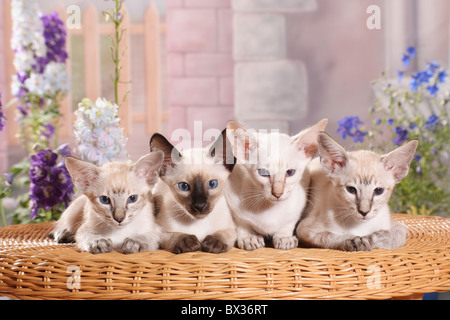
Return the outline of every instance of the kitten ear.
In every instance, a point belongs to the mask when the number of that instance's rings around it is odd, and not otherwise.
[[[79,192],[83,193],[87,191],[89,188],[98,183],[99,173],[98,167],[91,163],[69,156],[65,158],[65,165],[73,181]]]
[[[292,138],[293,142],[299,150],[303,150],[307,158],[312,158],[317,154],[318,148],[318,136],[319,132],[324,131],[328,121],[326,118],[321,120],[313,126],[309,128],[304,130]]]
[[[164,151],[156,151],[148,154],[142,157],[134,164],[133,169],[138,176],[145,179],[148,185],[154,185],[158,181],[159,175],[159,171],[162,165],[164,158]]]
[[[344,148],[343,148],[328,135],[324,132],[320,132],[318,135],[318,150],[320,158],[321,166],[325,173],[329,176],[336,174],[336,171],[346,166],[348,162],[348,157],[346,152]]]
[[[219,162],[223,163],[226,168],[231,172],[233,168],[235,163],[235,158],[232,152],[232,147],[230,142],[227,136],[227,129],[224,129],[213,144],[209,150],[209,155],[213,158],[217,159]]]
[[[164,160],[160,171],[160,175],[165,175],[166,171],[167,171],[168,167],[173,167],[179,162],[182,155],[164,136],[156,132],[151,138],[149,144],[151,152],[161,150],[164,154]]]
[[[410,163],[416,151],[418,144],[418,140],[412,140],[400,147],[383,156],[381,161],[384,165],[385,169],[390,172],[393,176],[396,183],[398,183],[408,174],[409,170]]]
[[[244,162],[246,162],[253,158],[257,149],[258,145],[256,136],[239,123],[235,121],[229,121],[226,130],[226,134],[232,147],[232,152],[236,158]]]

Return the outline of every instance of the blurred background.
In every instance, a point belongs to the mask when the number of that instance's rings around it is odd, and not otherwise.
[[[293,135],[324,117],[329,117],[328,132],[336,135],[337,121],[346,116],[357,115],[364,121],[375,98],[371,83],[386,69],[393,77],[402,66],[401,57],[407,46],[417,47],[417,58],[409,67],[414,68],[432,59],[447,67],[449,56],[449,26],[450,8],[447,0],[359,0],[155,0],[126,0],[125,4],[127,15],[127,55],[125,60],[124,79],[132,81],[126,86],[130,91],[121,117],[128,137],[128,149],[133,160],[147,152],[150,134],[158,131],[169,137],[175,129],[184,128],[194,132],[195,121],[201,121],[202,132],[210,128],[223,129],[228,120],[235,119],[252,128],[276,128]],[[94,100],[98,97],[112,98],[113,88],[110,78],[112,67],[109,50],[108,29],[102,11],[112,7],[113,2],[102,0],[38,0],[42,10],[48,12],[56,10],[64,20],[73,18],[73,5],[81,15],[81,26],[67,28],[69,57],[68,64],[71,80],[71,91],[62,108],[63,117],[62,141],[73,143],[72,127],[74,110],[84,96]],[[11,99],[10,80],[15,71],[12,65],[13,54],[10,48],[10,0],[2,0],[0,4],[0,85],[3,104]],[[15,136],[17,129],[12,120],[0,134],[0,173],[24,156]],[[380,9],[377,17],[366,10],[374,4]],[[14,105],[6,111],[7,119],[14,119]],[[377,19],[378,28],[368,28],[373,18]],[[91,47],[92,37],[98,44]],[[92,17],[96,17],[93,30]]]
[[[122,49],[126,48],[122,63],[121,94],[130,91],[120,109],[121,124],[128,139],[126,147],[133,161],[148,152],[148,140],[153,133],[160,132],[173,142],[177,140],[176,129],[186,129],[191,135],[191,139],[206,142],[203,135],[207,129],[223,130],[229,120],[235,119],[249,127],[257,129],[276,129],[292,135],[326,117],[330,120],[326,131],[333,137],[339,137],[337,122],[345,117],[356,116],[365,123],[371,123],[369,112],[376,100],[372,82],[383,74],[394,83],[398,83],[398,71],[418,71],[432,60],[447,69],[449,57],[450,2],[445,0],[148,0],[126,0],[123,11],[125,32]],[[69,143],[76,155],[77,150],[73,132],[74,112],[85,96],[93,101],[102,96],[112,101],[114,92],[111,76],[114,66],[111,60],[109,36],[114,30],[111,22],[105,21],[104,11],[115,6],[111,0],[35,0],[46,13],[56,11],[65,24],[68,38],[66,46],[69,56],[66,65],[70,80],[70,91],[61,103],[60,110],[63,116],[59,130],[59,143]],[[11,80],[16,71],[13,64],[14,54],[11,48],[11,0],[0,0],[0,88],[2,107],[7,119],[5,127],[0,132],[0,175],[27,155],[17,138],[18,126],[15,120],[17,104],[12,103]],[[406,67],[402,57],[409,46],[415,48],[414,56]],[[352,147],[354,140],[338,140],[346,147]],[[417,166],[413,169],[420,175],[422,168]],[[436,120],[426,122],[432,129]],[[443,152],[444,160],[448,162],[448,152]]]

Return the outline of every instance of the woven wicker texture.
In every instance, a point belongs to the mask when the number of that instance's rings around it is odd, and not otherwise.
[[[370,252],[345,252],[333,250],[300,248],[286,251],[264,248],[249,252],[237,249],[218,255],[198,252],[175,255],[163,250],[126,255],[117,252],[95,255],[80,251],[73,245],[56,244],[45,236],[52,229],[52,224],[16,225],[0,229],[0,294],[23,299],[302,299],[383,299],[430,292],[450,291],[450,230],[449,219],[433,217],[394,215],[394,219],[405,224],[410,229],[405,247],[394,250],[374,250]],[[79,289],[74,285],[79,278]]]

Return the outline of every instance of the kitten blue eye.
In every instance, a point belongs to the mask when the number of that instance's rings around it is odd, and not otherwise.
[[[356,194],[357,192],[356,188],[351,186],[347,186],[346,188],[347,192],[349,192],[351,194]]]
[[[190,189],[190,187],[188,183],[184,182],[180,182],[179,184],[178,182],[178,188],[182,191],[189,191]]]
[[[215,180],[210,180],[207,185],[208,190],[209,189],[213,189],[217,188],[218,184],[218,181],[214,179]]]
[[[286,171],[286,176],[290,177],[294,175],[296,171],[295,169],[290,169]]]
[[[100,196],[99,199],[100,203],[105,205],[109,205],[111,202],[110,198],[106,196]]]
[[[374,188],[374,193],[375,195],[379,195],[383,194],[384,190],[383,188],[376,188],[375,190]]]
[[[138,195],[132,195],[128,197],[127,202],[130,203],[135,203],[137,201],[138,197]]]
[[[270,172],[266,169],[262,168],[260,169],[258,169],[258,173],[259,175],[264,177],[268,177],[270,176]]]

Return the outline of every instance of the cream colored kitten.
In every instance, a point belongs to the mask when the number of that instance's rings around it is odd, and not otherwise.
[[[226,135],[223,133],[211,147],[185,150],[181,153],[168,141],[160,134],[154,134],[150,141],[151,150],[162,150],[165,154],[165,161],[160,173],[161,179],[155,187],[155,202],[157,209],[157,222],[162,228],[163,233],[161,247],[175,253],[179,253],[195,251],[200,251],[215,253],[225,252],[233,247],[236,239],[235,229],[228,206],[223,195],[223,191],[230,173],[230,167],[225,163],[226,159],[225,155],[222,151],[226,141]],[[234,162],[231,158],[230,165]]]
[[[391,219],[388,202],[395,185],[401,181],[408,173],[410,163],[417,147],[419,141],[413,140],[391,152],[382,156],[370,151],[362,151],[347,152],[325,133],[320,133],[318,139],[320,157],[311,162],[311,196],[307,216],[300,223],[297,228],[297,235],[302,245],[314,247],[353,251],[371,250],[376,248],[393,249],[404,245],[407,232],[403,225]]]
[[[81,194],[62,215],[55,228],[50,235],[54,239],[59,242],[70,242],[74,240],[81,250],[93,253],[103,253],[118,249],[125,253],[131,253],[159,249],[160,231],[154,220],[153,205],[151,201],[153,187],[158,179],[158,172],[163,161],[164,154],[160,152],[154,152],[143,157],[134,164],[114,162],[99,167],[84,161],[71,157],[66,158],[66,166],[78,190]]]
[[[237,162],[229,179],[229,183],[226,187],[225,194],[237,228],[237,244],[240,249],[252,250],[265,246],[265,239],[271,238],[276,249],[289,249],[297,247],[298,241],[294,233],[307,199],[307,192],[309,184],[309,172],[307,166],[317,152],[317,134],[324,129],[327,123],[327,119],[323,119],[312,127],[305,130],[293,137],[284,134],[272,133],[251,132],[235,121],[230,121],[227,127],[227,134],[233,149]]]

